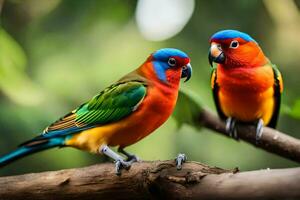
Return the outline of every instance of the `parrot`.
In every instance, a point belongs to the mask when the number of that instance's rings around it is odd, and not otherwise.
[[[152,53],[140,67],[133,71],[103,90],[93,98],[67,114],[48,126],[44,131],[34,138],[23,143],[13,151],[1,157],[0,158],[0,166],[4,166],[15,160],[30,154],[51,148],[58,147],[72,147],[92,153],[104,155],[114,160],[116,174],[120,175],[122,169],[129,169],[132,164],[140,160],[137,156],[124,150],[124,148],[137,142],[151,133],[164,123],[170,116],[176,104],[181,78],[185,78],[186,83],[191,77],[192,69],[188,55],[182,51],[174,48],[163,48]],[[181,165],[185,160],[185,155],[180,153],[176,159],[177,167],[181,169]],[[114,151],[109,147],[118,146],[118,153]]]
[[[219,117],[226,122],[226,130],[233,139],[239,139],[236,129],[236,123],[254,125],[256,128],[255,140],[257,145],[261,138],[264,126],[276,128],[278,117],[280,109],[281,97],[283,90],[283,81],[282,76],[278,68],[267,58],[257,42],[248,34],[235,30],[224,30],[214,33],[210,39],[209,62],[212,68],[211,79],[211,86],[215,105]],[[215,67],[212,63],[216,63]]]

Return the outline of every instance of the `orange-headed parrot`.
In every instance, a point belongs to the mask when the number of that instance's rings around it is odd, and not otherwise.
[[[93,153],[101,153],[113,159],[116,164],[116,173],[120,175],[120,170],[123,168],[129,169],[132,163],[138,160],[136,156],[124,151],[124,148],[137,142],[151,133],[166,121],[171,114],[176,103],[181,78],[186,78],[185,82],[190,79],[192,70],[190,63],[190,58],[183,52],[179,50],[170,48],[165,48],[157,51],[150,55],[144,63],[139,67],[102,91],[91,99],[63,117],[56,121],[46,128],[42,134],[20,145],[17,149],[6,155],[0,158],[0,166],[3,166],[21,157],[43,150],[55,147],[73,147]],[[118,151],[126,156],[127,160],[110,149],[109,146],[119,146]],[[178,168],[184,160],[184,156],[180,155],[177,160]]]
[[[211,83],[214,100],[218,114],[221,119],[226,120],[226,129],[234,139],[238,139],[235,127],[236,122],[252,124],[256,125],[256,142],[261,138],[263,126],[268,126],[274,128],[276,126],[280,108],[281,94],[283,90],[283,84],[281,75],[278,69],[264,54],[257,42],[247,34],[236,30],[224,30],[216,33],[211,37],[210,41],[209,60],[210,64],[213,68],[211,79]],[[217,67],[213,67],[213,62],[217,63]]]

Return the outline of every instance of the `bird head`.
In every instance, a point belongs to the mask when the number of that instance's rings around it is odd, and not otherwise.
[[[210,40],[209,61],[210,65],[213,66],[213,62],[217,63],[224,66],[228,68],[247,67],[256,67],[264,65],[267,61],[267,60],[258,44],[252,37],[245,33],[235,30],[224,30],[216,33],[212,36]]]
[[[169,48],[166,48],[158,50],[152,54],[151,55],[148,59],[152,64],[154,72],[157,78],[162,82],[166,84],[168,84],[172,82],[178,82],[180,78],[185,78],[185,82],[189,80],[191,77],[192,72],[192,68],[190,64],[190,58],[183,52],[177,49]]]

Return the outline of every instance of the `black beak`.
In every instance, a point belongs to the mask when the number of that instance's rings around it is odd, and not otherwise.
[[[209,58],[209,64],[210,64],[212,68],[213,66],[213,62],[222,64],[223,63],[225,62],[225,58],[226,58],[222,50],[217,47],[218,46],[212,45],[209,51],[208,60]]]
[[[186,78],[184,82],[187,82],[191,77],[192,72],[192,68],[189,62],[188,64],[183,67],[182,71],[181,78]]]

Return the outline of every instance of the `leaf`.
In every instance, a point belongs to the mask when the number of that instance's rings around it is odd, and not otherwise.
[[[198,121],[199,115],[202,111],[202,105],[200,102],[199,98],[196,94],[191,91],[187,90],[180,90],[176,106],[173,115],[172,115],[175,119],[179,129],[183,124],[187,124],[197,128],[201,128]]]
[[[297,119],[300,119],[300,99],[298,99],[289,111],[290,112],[287,112],[289,115]]]

